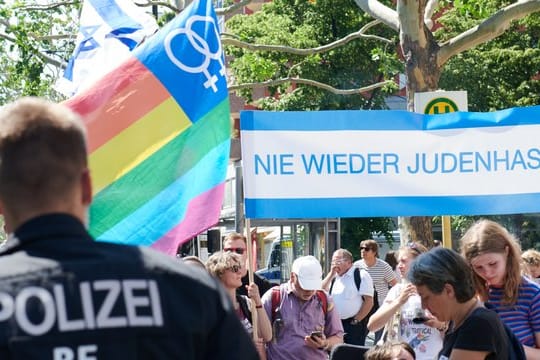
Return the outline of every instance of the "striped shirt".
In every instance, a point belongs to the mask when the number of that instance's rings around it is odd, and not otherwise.
[[[513,331],[522,344],[529,346],[535,347],[535,333],[540,333],[540,286],[530,280],[523,278],[518,290],[518,299],[515,305],[510,306],[502,304],[503,294],[503,288],[490,286],[488,302],[486,304],[487,307],[497,312],[506,325]]]
[[[390,282],[395,279],[397,280],[395,274],[390,265],[377,257],[376,262],[373,266],[369,267],[366,264],[363,259],[359,260],[354,263],[354,266],[357,266],[366,270],[372,278],[374,286],[378,296],[378,305],[380,306],[384,301],[389,291],[390,286]]]

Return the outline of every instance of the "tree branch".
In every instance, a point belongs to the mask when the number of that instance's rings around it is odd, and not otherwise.
[[[400,27],[398,15],[396,11],[384,5],[376,0],[355,0],[356,4],[365,12],[374,18],[380,21],[398,32]]]
[[[0,33],[0,38],[4,39],[13,43],[17,42],[16,41],[16,39],[6,34],[2,33]]]
[[[140,7],[158,6],[162,6],[170,9],[171,10],[176,13],[180,13],[183,9],[179,9],[179,8],[165,1],[146,1],[145,3],[141,3],[135,2],[136,5]]]
[[[253,51],[273,51],[305,56],[325,52],[346,44],[354,39],[361,38],[378,40],[390,44],[394,43],[391,40],[374,35],[366,35],[364,31],[381,22],[377,20],[366,25],[358,31],[350,34],[338,40],[331,43],[313,48],[301,49],[280,45],[272,45],[254,44],[227,37],[232,35],[228,34],[221,34],[226,36],[222,38],[222,44],[227,45],[235,46]]]
[[[432,17],[437,6],[438,6],[439,0],[428,0],[426,4],[426,7],[424,13],[424,22],[428,28],[428,29],[432,29],[434,24],[431,18],[433,18]]]
[[[18,8],[27,11],[44,11],[53,9],[64,6],[75,5],[80,3],[81,2],[76,0],[74,1],[63,1],[55,3],[40,5],[38,4],[29,6],[23,5],[25,6],[15,6],[15,8]]]
[[[510,25],[511,21],[519,19],[535,12],[540,11],[540,0],[523,0],[512,4],[500,10],[490,17],[485,20],[480,24],[458,35],[442,45],[439,51],[437,63],[440,68],[452,57],[479,44],[492,40],[502,34]]]
[[[56,59],[46,54],[41,52],[37,52],[38,56],[47,63],[57,67],[65,68],[66,64],[65,62]],[[16,43],[16,38],[15,38],[3,33],[0,33],[0,38],[8,41],[14,43]]]
[[[235,11],[240,8],[244,7],[252,2],[252,0],[243,0],[224,8],[216,8],[215,11],[218,16],[229,14]]]
[[[235,3],[230,6],[223,8],[215,8],[216,15],[220,16],[228,14],[233,12],[240,8],[245,6],[252,2],[252,0],[242,0],[242,1]],[[135,2],[136,6],[145,7],[156,5],[157,6],[162,6],[168,8],[177,14],[184,10],[180,8],[167,2],[161,1],[147,1],[143,3],[141,2]]]
[[[66,67],[66,62],[58,60],[44,53],[40,52],[38,52],[38,56],[47,63],[52,65],[58,68],[60,68],[62,69]]]
[[[299,78],[288,77],[286,78],[269,80],[262,82],[238,84],[228,86],[228,91],[233,91],[252,88],[251,89],[278,85],[290,82],[312,86],[323,89],[337,95],[350,95],[359,94],[373,90],[395,82],[392,80],[388,80],[370,85],[365,87],[353,89],[337,89],[329,85],[314,80]]]

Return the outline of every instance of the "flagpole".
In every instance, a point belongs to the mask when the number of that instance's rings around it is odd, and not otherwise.
[[[247,259],[248,283],[250,284],[254,282],[253,265],[253,257],[251,233],[250,220],[249,218],[246,218],[245,221],[246,242],[247,248],[246,247],[247,253]],[[259,338],[258,333],[258,322],[255,299],[251,299],[252,326],[253,330],[253,338],[256,342]]]

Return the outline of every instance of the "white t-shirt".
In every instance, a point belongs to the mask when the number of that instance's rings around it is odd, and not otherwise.
[[[361,281],[359,290],[357,288],[354,279],[355,266],[351,266],[349,270],[341,276],[336,276],[331,291],[331,295],[341,319],[347,319],[356,315],[362,306],[363,300],[362,295],[373,296],[373,283],[369,274],[364,270],[359,268]]]
[[[440,331],[435,328],[430,327],[424,324],[416,324],[412,321],[418,308],[421,308],[421,300],[419,295],[415,294],[408,298],[407,302],[401,307],[399,334],[400,340],[405,341],[415,350],[417,360],[430,360],[437,359],[438,354],[442,347],[443,341],[443,337]],[[384,302],[391,302],[398,297],[404,284],[400,283],[391,288]]]

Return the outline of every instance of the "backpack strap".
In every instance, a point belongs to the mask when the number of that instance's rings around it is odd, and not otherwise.
[[[361,283],[360,268],[356,267],[354,271],[354,280],[357,290],[359,291]]]
[[[332,292],[332,291],[335,281],[336,278],[334,277],[331,281],[330,287],[329,290],[329,294],[333,293]]]
[[[361,283],[360,268],[356,267],[355,267],[354,272],[354,279],[357,290],[359,291]],[[329,295],[330,293],[331,295],[335,280],[335,277],[334,277],[331,282],[329,290]]]
[[[279,286],[275,286],[271,288],[271,318],[272,316],[271,320],[272,324],[275,321],[276,317],[276,313],[278,310],[281,300],[281,290]]]
[[[272,317],[271,322],[273,323],[276,317],[276,313],[280,305],[281,299],[281,290],[279,286],[275,286],[270,290],[272,290],[271,297],[271,313]],[[328,311],[328,301],[326,293],[322,290],[317,290],[316,295],[320,303],[324,313],[325,317]]]
[[[328,300],[326,294],[323,290],[317,290],[316,293],[317,298],[318,296],[319,301],[321,304],[325,318],[328,311]]]
[[[249,321],[251,324],[252,322],[252,317],[251,312],[248,305],[249,298],[243,295],[236,295],[236,299],[243,314]]]

